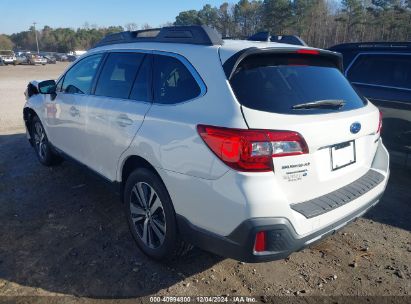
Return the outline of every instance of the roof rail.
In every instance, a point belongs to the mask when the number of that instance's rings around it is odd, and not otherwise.
[[[223,41],[218,33],[213,29],[207,26],[201,25],[203,26],[174,26],[144,30],[134,31],[127,31],[108,35],[95,45],[93,48],[99,47],[107,45],[124,43],[147,42],[176,43],[178,43],[201,45],[205,45],[209,46],[214,45],[222,45]]]
[[[271,35],[270,32],[266,31],[265,32],[263,31],[264,32],[259,32],[249,37],[248,40],[253,41],[262,41],[282,43],[297,45],[306,46],[308,45],[299,37],[295,35]]]
[[[355,43],[345,43],[336,45],[331,48],[337,48],[342,49],[342,48],[346,49],[361,48],[411,48],[411,42],[359,42]]]

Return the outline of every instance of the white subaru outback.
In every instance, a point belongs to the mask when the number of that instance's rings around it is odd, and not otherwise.
[[[386,187],[389,175],[389,155],[380,138],[381,116],[377,108],[356,92],[341,72],[341,56],[334,52],[282,43],[241,41],[224,41],[210,28],[197,26],[118,33],[107,37],[70,66],[57,81],[30,82],[26,92],[27,100],[24,110],[27,135],[41,163],[48,166],[58,164],[63,157],[77,161],[119,187],[129,226],[138,246],[145,254],[157,259],[166,259],[183,252],[192,244],[220,255],[250,262],[258,262],[283,258],[332,233],[363,214],[378,202]]]

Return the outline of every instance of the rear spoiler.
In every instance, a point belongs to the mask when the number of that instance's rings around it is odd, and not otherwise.
[[[229,81],[241,62],[247,57],[252,55],[263,54],[297,54],[311,54],[314,56],[320,56],[328,58],[332,60],[340,71],[343,72],[343,58],[341,54],[336,52],[321,49],[301,48],[262,48],[251,47],[238,52],[232,56],[223,64],[223,68],[226,76]]]

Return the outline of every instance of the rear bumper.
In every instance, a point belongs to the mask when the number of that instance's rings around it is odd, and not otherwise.
[[[339,204],[323,213],[311,218],[301,215],[298,220],[304,223],[326,217],[334,220],[323,221],[324,225],[305,233],[298,233],[295,227],[299,224],[295,218],[278,215],[272,215],[265,217],[252,217],[243,221],[227,235],[220,235],[194,225],[183,216],[177,216],[180,233],[184,239],[205,250],[227,257],[249,262],[261,262],[282,259],[288,256],[293,252],[298,251],[315,242],[334,233],[349,223],[361,216],[378,203],[385,190],[389,177],[389,154],[380,140],[378,148],[370,170],[382,177],[377,186],[357,195],[352,189],[347,189],[353,193],[353,200]],[[266,245],[267,251],[260,253],[254,253],[255,234],[260,231],[266,231]],[[363,189],[368,186],[363,180],[360,180]],[[366,174],[365,179],[374,182],[370,176]],[[231,217],[227,213],[227,220]]]
[[[223,237],[197,227],[191,224],[188,220],[181,216],[177,216],[179,229],[180,233],[185,240],[203,249],[225,257],[247,262],[263,262],[281,259],[285,258],[294,252],[302,249],[313,243],[318,241],[327,236],[331,235],[349,223],[361,216],[378,203],[381,195],[380,195],[353,213],[346,216],[340,220],[326,227],[307,235],[301,236],[297,234],[289,220],[285,218],[256,218],[247,220],[240,224],[230,235]],[[267,252],[255,254],[253,252],[255,236],[258,231],[266,231],[267,239]]]

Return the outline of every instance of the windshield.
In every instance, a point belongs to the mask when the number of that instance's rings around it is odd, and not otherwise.
[[[249,108],[269,112],[284,114],[312,114],[338,112],[361,108],[366,104],[366,100],[361,98],[331,60],[320,56],[294,54],[260,55],[249,56],[241,63],[231,78],[230,83],[239,102]],[[308,103],[318,103],[314,106],[300,106]],[[334,106],[337,100],[341,106]]]

